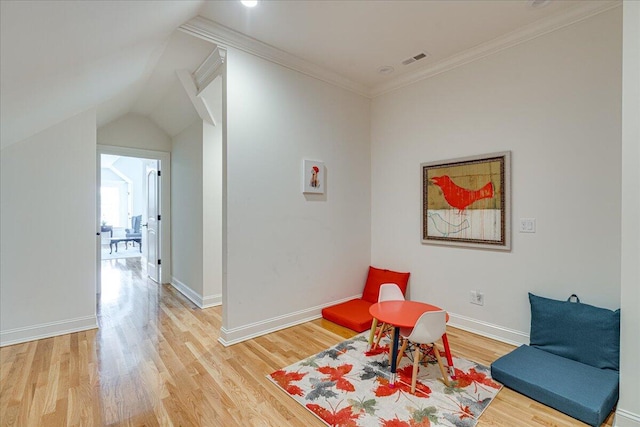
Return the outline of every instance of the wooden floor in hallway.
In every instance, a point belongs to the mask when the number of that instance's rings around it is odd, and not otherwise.
[[[102,261],[102,294],[98,305],[99,329],[76,333],[0,348],[0,425],[5,426],[221,426],[226,427],[245,426],[324,426],[321,422],[267,379],[265,375],[316,353],[356,333],[320,319],[224,348],[218,341],[222,312],[221,307],[200,310],[169,285],[158,285],[145,278],[138,258]],[[584,426],[580,422],[507,389],[503,389],[480,419],[478,426]],[[447,330],[452,351],[461,356],[487,365],[514,347],[451,327]],[[611,425],[613,416],[609,416],[607,425]]]

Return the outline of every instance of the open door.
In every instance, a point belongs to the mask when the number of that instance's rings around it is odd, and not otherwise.
[[[147,213],[146,232],[145,254],[147,261],[147,273],[149,278],[156,282],[160,281],[160,276],[159,241],[158,229],[160,218],[158,206],[159,198],[159,174],[157,170],[153,169],[148,171],[147,176]]]
[[[142,215],[141,227],[142,246],[141,266],[144,273],[157,283],[162,283],[170,279],[171,262],[169,251],[171,246],[170,237],[170,208],[171,190],[170,185],[162,185],[170,181],[171,166],[170,153],[165,152],[122,147],[98,145],[96,188],[97,219],[96,224],[96,234],[103,234],[96,237],[96,251],[97,265],[96,292],[100,293],[102,287],[100,270],[104,244],[109,242],[110,237],[124,236],[126,227],[131,226],[128,222],[131,216]],[[106,166],[109,159],[104,156],[111,157],[128,157],[142,160],[141,169],[130,170],[131,174],[136,177],[133,192],[141,197],[135,199],[135,206],[128,207],[124,221],[120,220],[117,227],[115,221],[107,218],[108,207],[102,206],[107,193],[101,195],[101,186],[110,181],[108,177],[102,176],[103,160]],[[119,199],[118,205],[130,202]],[[103,226],[103,220],[114,227]],[[105,229],[111,229],[117,236],[111,235],[111,231],[102,231]],[[161,221],[161,214],[165,222]],[[163,272],[168,277],[163,277]],[[117,175],[117,171],[111,170]],[[131,195],[132,191],[126,191]],[[161,266],[160,260],[164,261]]]

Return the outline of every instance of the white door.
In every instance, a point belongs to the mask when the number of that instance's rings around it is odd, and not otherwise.
[[[159,178],[157,170],[150,170],[147,174],[147,212],[146,235],[145,254],[147,261],[147,273],[150,279],[159,283],[160,272],[159,255],[159,220],[160,220],[158,207],[159,195]]]

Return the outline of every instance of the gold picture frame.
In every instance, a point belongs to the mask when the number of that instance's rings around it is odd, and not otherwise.
[[[511,205],[510,171],[511,155],[510,151],[501,152],[441,161],[421,163],[422,197],[422,237],[422,243],[440,245],[461,246],[509,251],[511,247]]]

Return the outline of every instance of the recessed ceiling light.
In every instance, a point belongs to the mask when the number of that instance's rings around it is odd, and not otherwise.
[[[378,68],[378,73],[383,75],[387,75],[393,73],[395,69],[391,66],[386,65]]]
[[[255,7],[258,3],[258,0],[241,0],[241,3],[246,7],[251,8]]]

